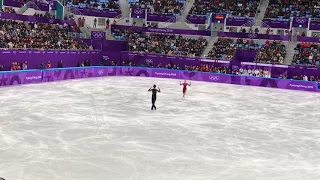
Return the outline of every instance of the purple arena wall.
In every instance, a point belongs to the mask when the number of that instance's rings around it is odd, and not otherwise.
[[[35,83],[50,82],[73,79],[78,79],[95,77],[114,76],[132,76],[151,77],[160,78],[183,79],[198,81],[203,81],[207,82],[231,84],[252,86],[267,87],[285,89],[298,90],[316,92],[320,92],[319,88],[320,84],[313,82],[282,79],[264,78],[243,76],[239,76],[224,74],[209,73],[185,71],[180,70],[158,69],[135,67],[88,67],[84,68],[71,68],[57,69],[43,70],[11,72],[0,72],[0,87],[14,85]]]

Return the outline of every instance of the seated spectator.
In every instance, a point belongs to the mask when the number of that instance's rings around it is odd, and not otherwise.
[[[250,17],[255,17],[256,12],[260,4],[260,0],[230,0],[226,1],[214,0],[210,1],[202,0],[196,0],[193,5],[189,13],[189,14],[206,15],[209,13],[226,13],[233,16]]]
[[[46,69],[51,69],[51,62],[49,60],[46,64]]]
[[[77,67],[84,67],[85,66],[84,63],[85,62],[79,61]]]
[[[256,60],[257,62],[272,63],[278,63],[282,64],[284,61],[286,54],[286,48],[283,42],[281,41],[273,41],[271,44],[268,40],[265,45],[261,48],[259,50],[257,54]]]
[[[28,68],[27,61],[24,61],[22,65],[22,70],[27,70]]]
[[[45,69],[44,63],[41,63],[39,68],[42,70],[43,69]]]
[[[60,60],[57,67],[59,68],[63,68],[62,60]]]

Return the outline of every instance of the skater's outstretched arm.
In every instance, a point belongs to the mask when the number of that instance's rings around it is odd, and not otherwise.
[[[152,88],[151,88],[147,91],[152,91]]]
[[[191,80],[190,83],[187,85],[191,86]]]
[[[161,92],[159,86],[158,88],[158,92]]]

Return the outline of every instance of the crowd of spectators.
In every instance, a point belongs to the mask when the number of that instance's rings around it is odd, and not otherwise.
[[[131,51],[162,54],[171,55],[175,55],[186,56],[197,57],[201,55],[204,49],[207,44],[207,40],[201,37],[197,38],[189,38],[181,36],[171,35],[166,34],[152,33],[148,35],[143,33],[144,34],[138,33],[134,33],[129,35],[128,39],[129,41],[129,47]]]
[[[207,57],[212,58],[223,59],[228,60],[232,60],[233,58],[237,48],[236,47],[234,40],[230,38],[219,38],[214,44],[212,50],[208,53]]]
[[[309,18],[312,17],[317,18],[315,17],[320,17],[320,10],[319,5],[320,7],[320,1],[318,0],[270,0],[267,8],[265,14],[265,18],[277,18],[290,19],[290,17],[305,17]]]
[[[235,72],[237,72],[236,74],[238,75],[249,76],[262,77],[271,78],[271,74],[270,71],[266,70],[261,69],[263,68],[256,68],[258,69],[252,68],[243,68],[241,67],[240,69]]]
[[[0,48],[8,48],[31,49],[93,49],[83,42],[73,39],[67,32],[79,32],[79,29],[75,29],[69,25],[62,26],[62,25],[51,24],[35,23],[20,22],[9,20],[0,20]]]
[[[161,13],[168,13],[179,14],[183,7],[185,3],[185,0],[155,0],[157,1],[149,0],[129,0],[130,6],[132,8],[145,8],[152,12]]]
[[[284,61],[286,54],[286,47],[282,41],[277,41],[269,42],[271,41],[266,41],[265,45],[261,48],[259,50],[257,54],[256,60],[257,62],[270,63],[277,63],[282,64]]]
[[[194,4],[189,13],[190,14],[205,15],[208,13],[228,13],[228,14],[233,16],[248,17],[254,17],[258,8],[260,4],[260,0],[227,0],[229,1],[223,0],[215,0],[211,1],[203,0],[195,0]]]
[[[301,75],[293,76],[290,78],[285,74],[279,74],[281,75],[277,78],[284,79],[300,80],[307,81],[320,82],[320,78],[317,76],[313,76]]]
[[[320,55],[320,46],[319,44],[311,43],[298,43],[296,47],[295,48],[295,55],[294,55],[292,63],[294,64],[309,65],[317,66],[319,65]]]
[[[117,0],[93,0],[95,1],[89,0],[68,0],[67,5],[68,7],[85,8],[102,9],[120,9],[119,1]]]
[[[47,12],[44,14],[35,12],[34,16],[41,17],[49,18],[50,19],[54,19],[55,17],[55,15],[53,15],[48,12]]]
[[[92,66],[92,62],[91,59],[90,59],[83,61],[79,61],[77,65],[77,67],[83,67],[88,66]]]
[[[129,50],[135,52],[154,53],[158,54],[173,55],[196,57],[201,56],[208,42],[205,38],[201,37],[194,38],[186,37],[170,34],[153,33],[149,33],[141,32],[137,30],[127,30],[113,29],[113,36],[123,36],[128,42],[129,46]]]
[[[118,66],[116,65],[125,66],[130,66],[135,67],[133,66],[143,67],[162,68],[166,69],[185,70],[190,71],[205,72],[209,72],[225,74],[229,74],[243,76],[249,76],[258,77],[271,78],[275,76],[271,76],[271,72],[268,70],[260,68],[246,67],[232,67],[232,68],[224,66],[219,65],[207,64],[201,64],[198,66],[187,66],[187,65],[182,67],[178,64],[168,64],[162,65],[164,64],[160,63],[157,65],[153,65],[152,63],[136,64],[130,60],[124,61],[120,64],[118,64],[111,60],[110,61],[104,60],[103,59],[101,65],[106,66]],[[320,78],[317,76],[311,76],[303,75],[288,77],[287,74],[280,74],[277,78],[283,79],[302,80],[307,81],[320,82]]]
[[[21,65],[17,62],[12,62],[11,69],[11,71],[22,70],[27,70],[28,69],[28,65],[27,61],[24,61]]]
[[[4,9],[0,9],[0,12],[8,13],[12,13],[15,14],[16,13],[15,9],[14,9],[11,7],[5,7]]]
[[[153,65],[152,63],[142,64],[136,64],[133,62],[129,60],[121,62],[121,66],[133,66],[144,67],[161,68],[168,69],[183,70],[192,71],[209,72],[238,75],[249,76],[262,77],[271,78],[271,72],[267,70],[260,68],[254,69],[256,68],[242,68],[244,67],[236,68],[231,68],[229,67],[210,64],[200,64],[198,67],[197,65],[193,66],[188,66],[186,65],[182,67],[178,64],[168,64],[162,65],[164,64],[160,63],[157,65]],[[113,61],[108,62],[104,61],[104,65],[114,66],[118,65]]]

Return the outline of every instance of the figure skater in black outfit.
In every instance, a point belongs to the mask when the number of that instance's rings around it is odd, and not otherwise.
[[[154,85],[152,89],[151,87],[148,91],[152,91],[152,105],[151,110],[153,110],[153,107],[156,111],[156,107],[155,104],[157,92],[158,92],[160,93],[160,91],[161,93],[160,88],[156,89],[156,85]]]

